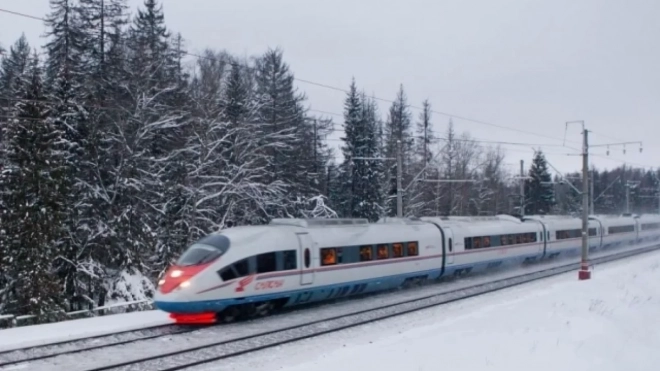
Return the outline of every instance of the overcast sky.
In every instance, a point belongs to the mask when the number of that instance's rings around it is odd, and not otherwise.
[[[404,85],[410,104],[418,106],[428,97],[435,111],[515,129],[510,130],[454,118],[456,130],[470,132],[476,139],[530,143],[526,146],[505,145],[509,168],[517,169],[522,158],[527,169],[533,154],[530,146],[543,149],[552,165],[564,172],[581,169],[581,157],[566,155],[580,152],[562,146],[566,120],[585,120],[592,145],[625,141],[644,141],[644,152],[640,154],[638,145],[628,145],[624,156],[622,146],[612,147],[608,159],[605,147],[591,149],[591,163],[600,168],[613,168],[623,163],[650,168],[660,166],[660,145],[655,143],[660,133],[660,0],[399,0],[163,0],[166,22],[171,31],[183,33],[189,52],[198,52],[208,47],[248,56],[262,53],[269,47],[281,47],[296,77],[346,89],[354,75],[361,89],[380,98],[393,99],[400,84]],[[24,31],[33,45],[42,45],[43,25],[38,21],[0,13],[0,44],[8,48]],[[341,92],[298,82],[298,87],[308,95],[310,108],[341,114],[345,95]],[[40,16],[49,12],[48,0],[0,0],[0,8]],[[581,148],[580,126],[569,126],[566,146]],[[433,117],[434,129],[443,135],[450,116],[436,113]],[[128,0],[134,11],[143,0]],[[385,114],[390,105],[380,102],[380,113]],[[341,127],[342,117],[334,117],[337,127]],[[524,134],[514,130],[531,132],[539,135]],[[420,111],[412,109],[416,120]]]

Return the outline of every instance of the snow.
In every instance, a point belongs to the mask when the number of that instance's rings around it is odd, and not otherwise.
[[[123,314],[73,320],[55,323],[6,329],[0,331],[0,351],[8,350],[51,343],[55,342],[78,339],[86,337],[109,334],[117,332],[140,329],[173,323],[168,316],[170,314],[157,310],[150,310]]]
[[[577,271],[506,290],[317,338],[282,346],[221,364],[208,364],[195,370],[241,370],[268,371],[401,370],[435,370],[447,368],[474,370],[584,370],[612,371],[657,370],[660,366],[660,320],[660,251],[616,262],[598,265],[590,281],[577,281]]]
[[[110,282],[106,283],[106,288],[108,292],[108,299],[105,304],[108,305],[116,304],[133,301],[150,299],[153,295],[156,289],[151,281],[140,272],[136,270],[132,272],[124,270],[118,274],[117,278]]]

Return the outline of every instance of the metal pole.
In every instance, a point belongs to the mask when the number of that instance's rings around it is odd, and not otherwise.
[[[627,181],[625,185],[626,191],[626,214],[630,213],[629,199],[630,189],[630,183],[628,182]]]
[[[402,163],[401,144],[401,140],[397,140],[397,217],[402,218],[403,216],[402,185]]]
[[[579,280],[587,280],[591,278],[591,272],[589,271],[588,260],[588,232],[589,200],[589,189],[588,166],[588,130],[583,129],[584,142],[583,145],[583,168],[582,181],[583,185],[582,198],[582,247],[581,268],[579,272]]]
[[[594,171],[592,168],[591,173],[590,190],[589,194],[590,200],[590,206],[589,211],[590,209],[590,213],[592,216],[595,212],[594,205],[594,186],[595,180],[594,175]]]
[[[524,183],[524,160],[520,160],[520,175],[521,179],[520,186],[520,199],[521,197],[520,206],[520,215],[523,216],[525,215],[525,210],[524,206],[525,202],[524,203],[525,198]]]

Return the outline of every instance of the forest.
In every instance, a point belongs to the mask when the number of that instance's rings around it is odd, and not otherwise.
[[[125,0],[50,0],[51,12],[45,16],[45,47],[30,45],[23,36],[12,45],[0,46],[0,211],[0,314],[38,314],[43,321],[59,320],[65,312],[150,297],[160,276],[187,246],[204,235],[234,226],[263,224],[274,218],[342,217],[376,219],[396,215],[397,161],[391,160],[401,153],[404,216],[518,214],[522,202],[525,214],[564,214],[581,212],[581,198],[569,184],[581,189],[580,174],[552,174],[541,150],[532,157],[521,201],[519,180],[504,165],[506,152],[501,147],[485,146],[466,132],[457,132],[450,119],[441,123],[434,119],[430,101],[421,102],[422,110],[414,113],[403,86],[392,92],[392,104],[382,108],[354,82],[346,88],[342,122],[315,113],[300,90],[280,48],[274,48],[247,59],[209,48],[197,55],[186,51],[184,37],[168,29],[158,0],[145,0],[135,16],[129,17]],[[592,169],[595,213],[619,213],[627,210],[626,193],[630,213],[658,212],[658,173],[623,166],[607,171]],[[336,154],[330,133],[343,132]],[[447,129],[434,133],[434,121]],[[184,62],[192,57],[194,66]]]

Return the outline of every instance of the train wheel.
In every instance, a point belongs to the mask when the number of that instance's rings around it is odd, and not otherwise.
[[[260,303],[255,305],[255,315],[259,317],[267,316],[274,308],[274,307],[273,303],[269,301],[269,302]]]
[[[218,315],[223,322],[228,323],[235,321],[240,315],[241,314],[239,309],[235,306],[226,309]]]

